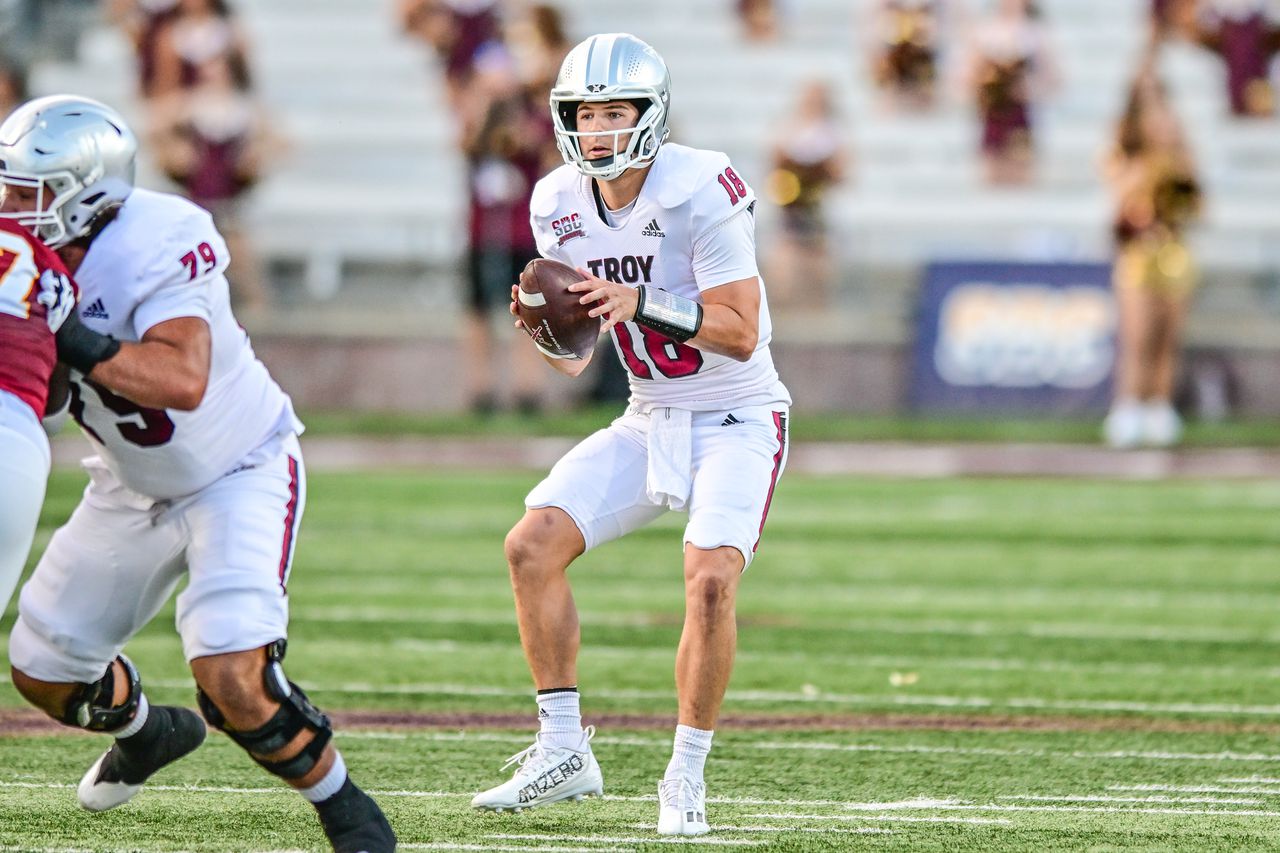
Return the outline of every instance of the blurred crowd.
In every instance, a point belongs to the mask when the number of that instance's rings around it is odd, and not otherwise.
[[[265,311],[269,300],[262,268],[240,217],[246,193],[262,178],[265,168],[283,146],[282,138],[254,90],[251,48],[232,5],[225,0],[109,0],[108,17],[126,31],[136,51],[137,91],[145,107],[150,150],[165,175],[193,200],[211,212],[236,261],[229,274],[235,308],[244,317]]]
[[[1115,286],[1121,318],[1115,406],[1106,424],[1106,439],[1120,446],[1177,441],[1179,425],[1171,404],[1178,372],[1177,351],[1197,270],[1184,234],[1196,221],[1204,189],[1169,93],[1159,74],[1161,52],[1171,42],[1197,46],[1221,60],[1231,120],[1243,121],[1275,115],[1273,60],[1280,47],[1280,24],[1272,0],[1149,0],[1150,35],[1132,61],[1136,71],[1099,169],[1115,196]],[[536,251],[528,226],[528,200],[535,180],[561,162],[551,129],[546,97],[564,55],[583,33],[568,34],[559,5],[528,0],[396,0],[400,30],[420,43],[439,75],[453,119],[455,144],[467,167],[469,241],[458,276],[466,318],[468,400],[476,412],[538,409],[543,371],[532,351],[501,330],[511,284]],[[252,48],[229,0],[105,0],[109,18],[128,33],[137,54],[137,91],[146,108],[151,150],[166,176],[214,214],[237,259],[232,271],[233,297],[241,313],[261,312],[271,300],[259,264],[239,219],[244,198],[287,145],[255,93]],[[971,151],[984,180],[997,189],[1035,184],[1038,117],[1064,83],[1055,50],[1053,25],[1035,0],[873,0],[855,5],[853,23],[868,63],[854,71],[875,83],[880,115],[925,115],[963,103],[972,109],[977,130]],[[768,146],[769,172],[755,180],[779,213],[763,264],[773,305],[782,311],[827,311],[837,279],[826,212],[832,188],[855,177],[855,158],[836,95],[842,81],[815,78],[798,87]],[[784,42],[805,13],[801,0],[724,0],[748,45]],[[0,32],[8,45],[26,44],[19,34],[59,6],[92,0],[0,0]],[[28,96],[23,54],[0,54],[0,108],[6,111]]]
[[[1280,48],[1280,12],[1270,0],[1152,0],[1149,9],[1149,34],[1134,60],[1135,71],[1111,140],[1103,146],[1101,172],[1114,197],[1114,289],[1119,319],[1113,406],[1103,426],[1104,439],[1114,447],[1169,446],[1179,441],[1183,424],[1175,408],[1182,334],[1198,274],[1185,234],[1200,214],[1204,189],[1179,116],[1158,70],[1161,52],[1174,41],[1208,50],[1222,62],[1230,117],[1241,122],[1276,115],[1274,59]],[[1036,117],[1062,83],[1049,23],[1034,0],[992,0],[977,11],[958,0],[875,0],[872,20],[859,22],[869,38],[870,77],[875,81],[882,112],[926,114],[957,95],[972,107],[980,133],[974,144],[986,182],[994,188],[1026,185],[1036,181]],[[768,195],[782,210],[778,244],[770,270],[771,300],[781,305],[822,306],[833,273],[822,201],[825,190],[848,174],[849,146],[836,119],[828,83],[812,82],[797,93],[797,105],[774,149]],[[803,12],[782,0],[734,0],[743,38],[756,43],[787,38],[787,25]]]
[[[547,99],[564,56],[572,46],[557,7],[544,4],[521,5],[517,10],[495,0],[400,0],[399,18],[402,29],[425,45],[441,69],[447,101],[454,117],[455,142],[466,164],[468,196],[468,247],[460,277],[466,311],[464,342],[469,407],[478,414],[492,413],[501,406],[500,379],[510,376],[509,402],[517,411],[530,412],[540,409],[545,368],[535,350],[497,326],[506,321],[511,287],[526,264],[539,254],[529,225],[529,202],[536,180],[562,162],[556,147]]]

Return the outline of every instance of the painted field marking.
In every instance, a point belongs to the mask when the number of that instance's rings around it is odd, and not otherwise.
[[[1156,703],[1113,700],[1053,700],[1038,698],[1016,697],[1005,699],[977,696],[957,696],[886,694],[843,694],[820,691],[730,691],[726,695],[726,701],[745,702],[811,704],[822,703],[868,706],[942,707],[949,708],[1115,711],[1146,713],[1173,713],[1248,716],[1258,715],[1271,716],[1280,715],[1280,705],[1245,705],[1230,703]],[[441,695],[487,697],[527,697],[527,688],[509,688],[492,685],[467,685],[448,683],[419,683],[384,685],[362,682],[351,682],[333,685],[308,682],[305,686],[309,691],[355,695]],[[670,699],[670,690],[616,690],[593,690],[593,695],[606,699],[665,700]],[[191,687],[190,679],[155,679],[148,683],[161,687],[183,689]]]
[[[1280,678],[1280,667],[1269,665],[1248,666],[1172,665],[1154,661],[1110,662],[1041,661],[1011,658],[954,658],[933,655],[929,657],[911,656],[814,654],[752,650],[738,652],[737,660],[766,662],[793,661],[809,663],[827,662],[853,668],[858,667],[963,669],[985,672],[1013,671],[1161,675],[1173,673],[1220,676],[1236,674],[1267,678]],[[393,647],[417,653],[508,652],[514,657],[521,654],[519,647],[507,642],[460,642],[452,640],[401,639],[393,642]],[[633,659],[645,657],[668,662],[674,652],[667,647],[599,645],[593,644],[587,652],[589,656]],[[308,640],[308,649],[316,649],[328,645],[350,651],[350,641],[318,641]]]
[[[1239,778],[1220,778],[1216,781],[1222,783],[1253,784],[1273,784],[1280,785],[1280,778],[1270,777],[1255,776]]]
[[[1157,751],[1131,751],[1123,750],[1100,752],[968,747],[941,747],[918,745],[893,745],[797,741],[792,743],[778,742],[734,743],[726,748],[748,751],[752,750],[785,751],[809,750],[831,752],[1044,758],[1079,760],[1149,761],[1156,762],[1242,762],[1280,763],[1280,754],[1223,752],[1215,753],[1184,753]],[[431,732],[426,730],[412,733],[388,733],[353,731],[338,731],[336,737],[351,739],[371,738],[380,739],[424,739],[437,742],[469,740],[511,744],[527,743],[530,737],[524,734],[506,735],[483,732],[463,733]],[[670,748],[670,740],[663,740],[602,735],[595,738],[594,743],[647,748]]]
[[[505,853],[526,853],[526,850],[535,850],[539,848],[523,844],[517,847],[507,844],[450,844],[446,841],[432,841],[416,844],[407,844],[402,841],[397,841],[396,850],[496,850],[501,850]],[[542,849],[553,849],[560,853],[629,853],[637,848],[631,847],[558,847]]]
[[[1094,802],[1139,803],[1190,804],[1262,805],[1263,800],[1234,798],[1194,797],[1170,797],[1157,795],[1142,797],[1135,797],[1080,795],[1054,796],[1019,795],[1003,795],[996,798],[1000,800],[1013,800],[1043,802]]]
[[[192,793],[267,794],[294,795],[290,789],[283,787],[262,788],[252,787],[147,784],[147,790]],[[844,807],[852,805],[843,801],[718,797],[709,797],[706,802],[721,805],[824,807]],[[470,800],[475,792],[422,791],[401,789],[368,789],[367,793],[375,796],[417,798],[453,798]],[[57,789],[70,789],[75,787],[73,783],[0,781],[0,788]],[[657,801],[657,795],[626,796],[605,794],[601,799],[606,801],[652,803]]]
[[[1121,815],[1126,814],[1153,814],[1209,816],[1280,817],[1280,811],[1211,809],[1147,808],[1125,808],[1101,806],[1019,805],[1003,804],[938,804],[925,806],[887,803],[878,805],[879,809],[922,809],[1008,812],[1075,813],[1095,813]],[[872,807],[876,804],[865,804]],[[813,818],[820,819],[820,815]]]
[[[702,837],[601,837],[570,835],[502,834],[490,834],[485,837],[502,840],[517,841],[545,841],[596,842],[604,844],[692,844],[712,846],[738,846],[751,847],[764,845],[769,842],[754,840],[739,840]]]
[[[758,813],[745,815],[745,817],[764,819],[795,820],[881,821],[912,823],[935,823],[977,825],[1010,825],[1012,820],[996,818],[886,815],[814,815]]]
[[[780,832],[793,833],[797,832],[810,833],[817,833],[829,835],[884,835],[895,834],[894,830],[877,827],[861,827],[836,829],[816,827],[776,826],[753,826],[727,825],[717,822],[713,825],[716,830],[733,831],[747,833],[776,833]],[[638,824],[636,828],[646,828],[648,824]]]
[[[1280,795],[1280,787],[1245,787],[1235,786],[1231,787],[1211,786],[1148,784],[1126,785],[1118,784],[1107,786],[1107,790],[1122,791],[1138,791],[1192,793],[1256,794],[1269,795],[1275,796]]]
[[[947,634],[989,637],[1028,637],[1091,640],[1148,640],[1175,643],[1198,642],[1229,643],[1280,643],[1280,630],[1233,629],[1192,625],[1169,627],[1140,624],[1117,624],[1034,622],[1006,625],[983,621],[939,620],[866,619],[854,623],[814,620],[806,620],[807,625],[837,629],[852,633],[869,631],[910,635],[925,634]],[[510,624],[510,610],[489,610],[419,609],[338,606],[314,608],[293,618],[295,622],[383,623],[396,621],[417,623],[464,622],[483,624]],[[599,612],[581,613],[582,625],[609,627],[655,627],[657,623],[652,616],[640,614],[611,614]]]

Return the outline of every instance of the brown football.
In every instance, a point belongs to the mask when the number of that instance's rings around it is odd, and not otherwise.
[[[517,302],[518,315],[535,341],[546,354],[561,358],[585,358],[594,350],[600,331],[601,318],[588,316],[589,306],[578,303],[582,294],[568,291],[568,285],[584,280],[584,276],[572,267],[552,259],[538,258],[529,262],[519,277],[519,290]]]

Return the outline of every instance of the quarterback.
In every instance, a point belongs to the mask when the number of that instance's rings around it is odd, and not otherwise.
[[[531,223],[541,254],[579,269],[584,279],[570,287],[603,323],[629,376],[631,398],[625,414],[572,449],[526,498],[526,513],[510,532],[505,545],[522,644],[536,689],[540,728],[534,743],[510,761],[518,766],[512,779],[473,798],[477,809],[515,810],[603,792],[602,775],[581,722],[576,663],[580,639],[578,617],[565,570],[584,551],[645,526],[671,508],[690,515],[683,537],[684,627],[676,657],[678,719],[672,757],[659,784],[659,834],[696,835],[708,832],[704,770],[736,648],[735,599],[738,582],[756,549],[786,456],[789,395],[776,373],[769,350],[771,323],[754,251],[754,193],[724,154],[667,143],[670,75],[659,53],[632,35],[606,34],[590,37],[567,54],[549,99],[558,142],[565,164],[538,183],[531,200]],[[553,367],[569,375],[579,375],[588,359],[546,358]]]
[[[298,524],[305,504],[305,477],[291,402],[256,356],[229,309],[227,248],[207,212],[179,197],[133,188],[136,138],[114,109],[75,96],[54,96],[25,103],[0,124],[0,214],[33,231],[59,254],[77,278],[81,302],[57,334],[58,358],[70,368],[68,407],[97,452],[83,462],[91,481],[69,521],[56,532],[21,594],[9,648],[14,686],[26,699],[65,725],[108,734],[114,741],[78,783],[78,803],[90,811],[108,810],[131,799],[153,772],[201,745],[208,725],[225,732],[257,762],[312,802],[336,853],[390,853],[396,839],[377,804],[350,781],[327,719],[286,676],[282,667],[288,616],[287,588]],[[176,620],[204,719],[187,708],[150,705],[137,670],[120,651],[161,608],[184,576],[188,582],[177,598]]]

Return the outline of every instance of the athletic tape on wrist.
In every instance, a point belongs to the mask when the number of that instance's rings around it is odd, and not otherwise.
[[[635,319],[638,324],[648,327],[682,343],[696,336],[703,321],[703,306],[698,302],[652,286],[642,285],[637,288],[639,296]]]

